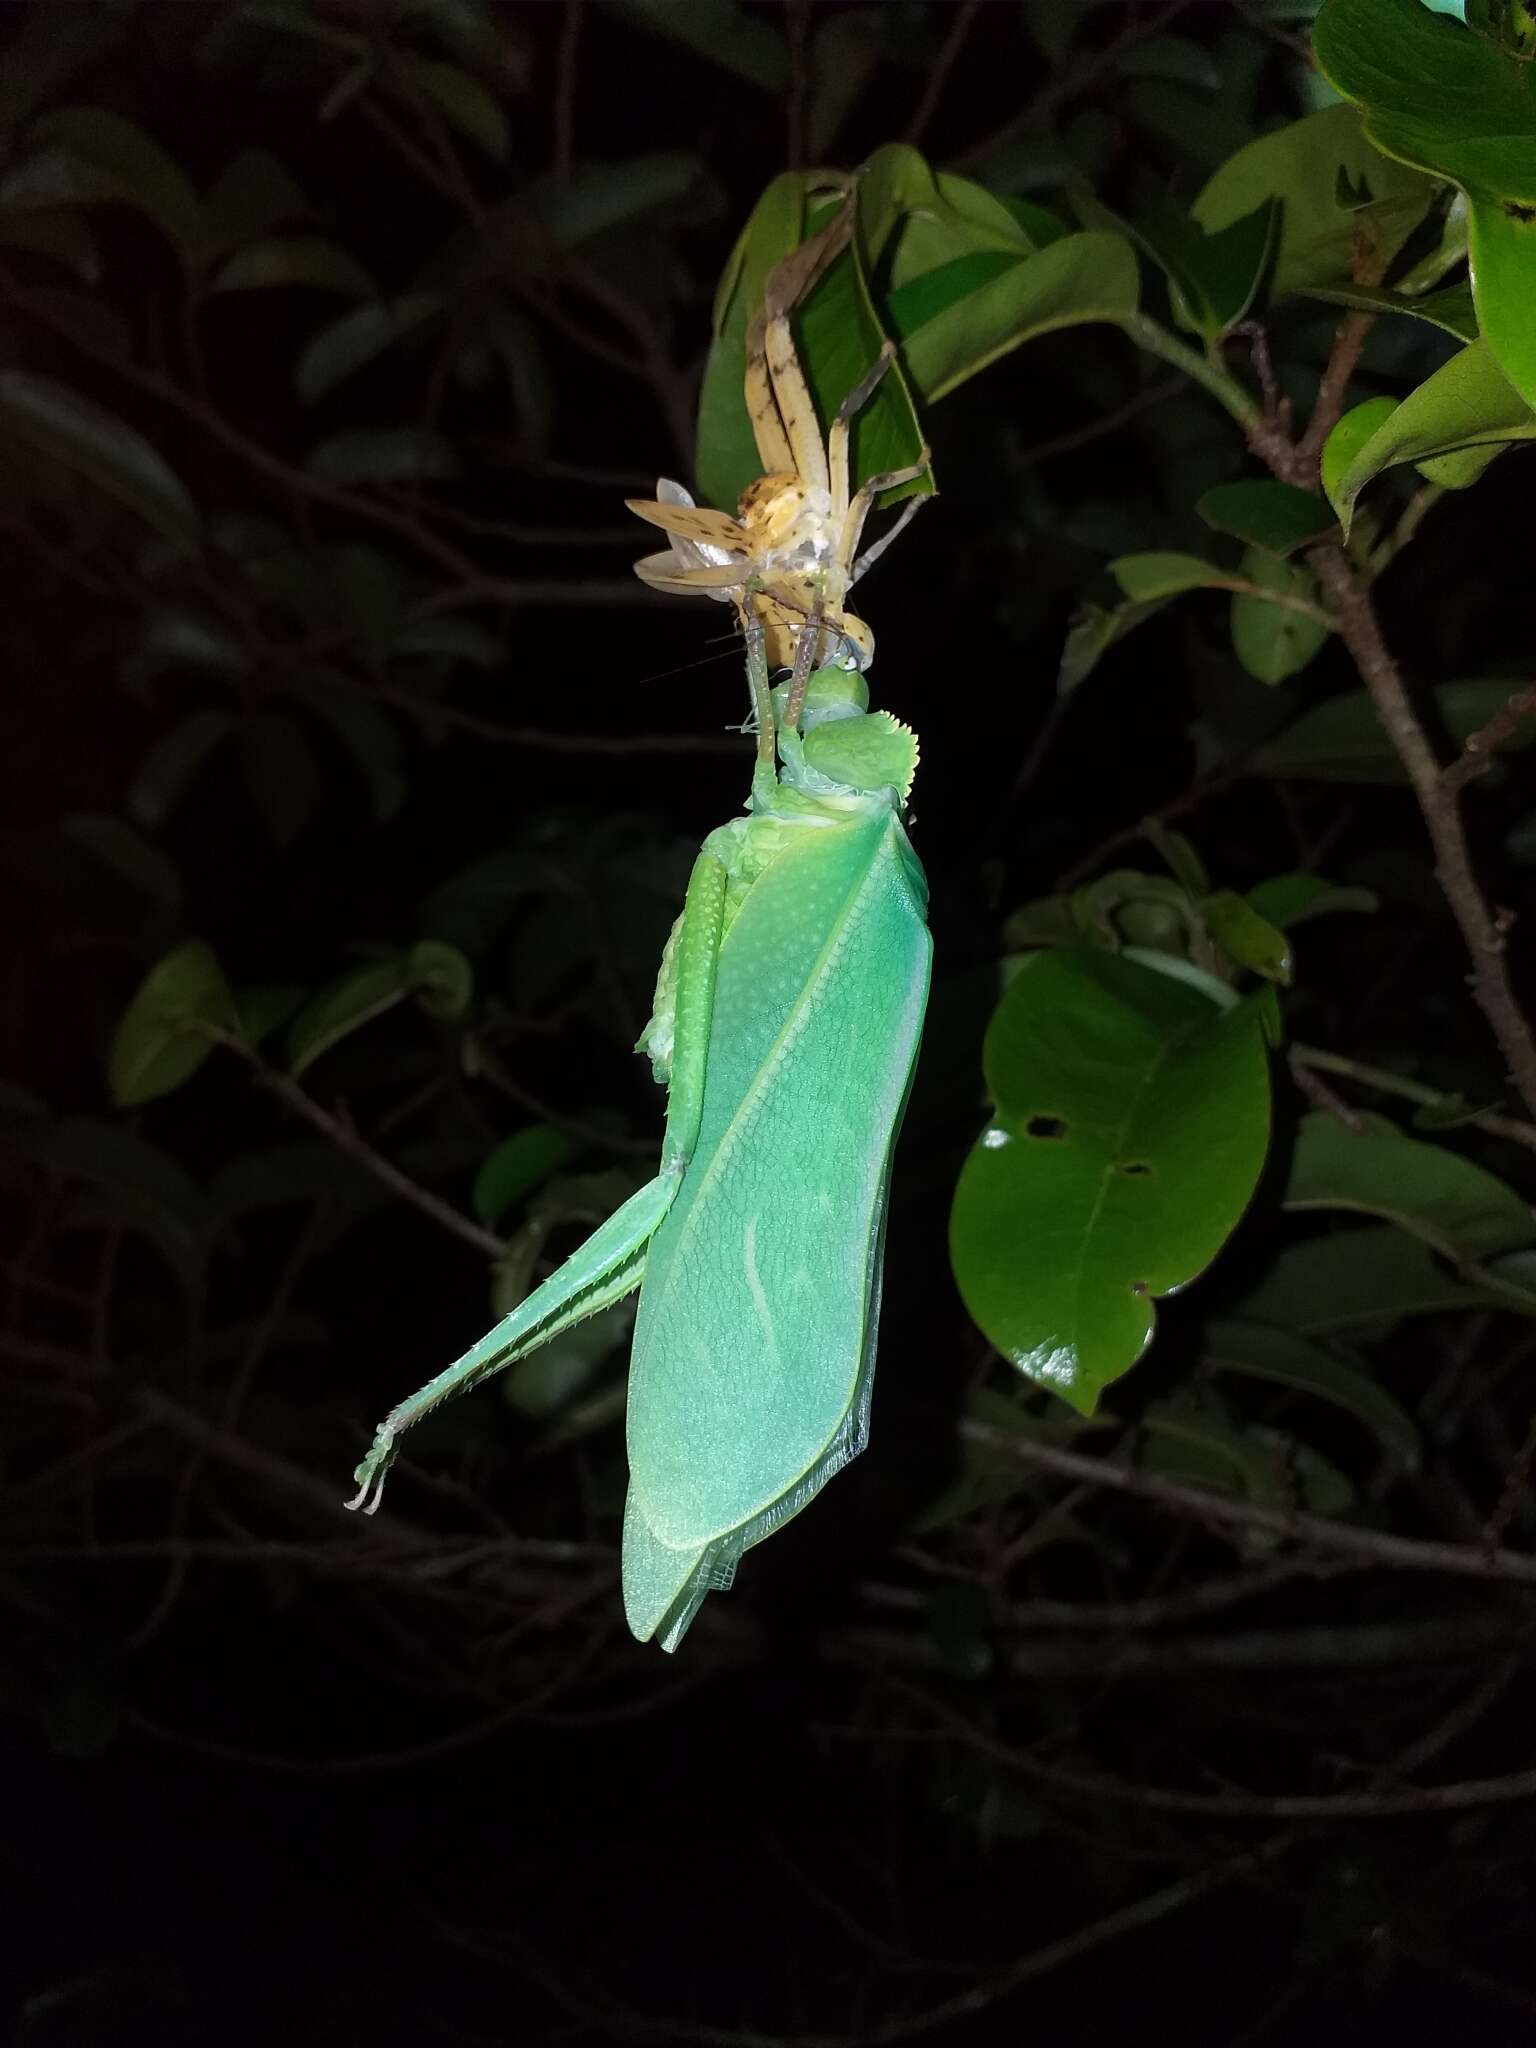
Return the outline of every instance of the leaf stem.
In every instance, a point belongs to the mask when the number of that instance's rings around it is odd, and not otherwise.
[[[1139,311],[1116,316],[1114,323],[1140,348],[1166,362],[1199,385],[1233,418],[1252,442],[1262,433],[1265,424],[1262,410],[1231,374],[1177,337],[1151,317]]]
[[[1431,1108],[1453,1111],[1459,1106],[1460,1097],[1387,1070],[1324,1049],[1294,1042],[1289,1049],[1290,1060],[1302,1066],[1355,1080],[1362,1085]],[[1506,1138],[1536,1151],[1536,1125],[1494,1112],[1469,1113],[1464,1120],[1491,1135]]]

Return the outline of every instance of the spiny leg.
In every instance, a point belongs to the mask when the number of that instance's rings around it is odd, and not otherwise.
[[[624,1298],[641,1282],[647,1245],[675,1196],[679,1175],[663,1172],[627,1200],[559,1269],[461,1357],[389,1413],[376,1432],[369,1451],[353,1473],[359,1490],[347,1506],[371,1514],[377,1511],[387,1473],[396,1456],[399,1437],[443,1401],[473,1388],[575,1323]]]
[[[757,739],[754,790],[763,779],[770,786],[775,779],[775,724],[767,661],[765,627],[748,604],[743,609],[742,622],[746,648],[748,682]]]
[[[795,659],[785,710],[784,725],[787,730],[797,730],[806,695],[809,677],[815,664],[824,626],[824,601],[819,592],[812,601],[806,622],[801,628],[796,642]]]
[[[895,345],[886,339],[873,364],[856,386],[845,396],[832,423],[828,439],[830,486],[834,517],[841,521],[846,515],[850,499],[850,448],[852,419],[868,401],[886,373],[895,356]]]
[[[917,462],[902,469],[878,474],[867,479],[847,509],[839,539],[836,556],[838,564],[848,566],[850,584],[854,582],[859,564],[858,549],[864,526],[878,496],[884,491],[921,477],[929,466],[929,451],[925,443]],[[899,531],[899,526],[861,559],[866,567]]]
[[[893,524],[866,550],[855,559],[849,579],[850,584],[857,582],[901,534],[928,500],[927,494],[911,497],[905,504]]]

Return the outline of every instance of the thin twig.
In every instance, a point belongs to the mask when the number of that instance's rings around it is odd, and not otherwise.
[[[1515,737],[1523,723],[1536,717],[1536,683],[1514,694],[1496,714],[1466,740],[1462,754],[1440,771],[1441,788],[1449,793],[1457,793],[1469,782],[1487,772],[1493,765],[1494,757],[1504,744]]]
[[[1292,1043],[1288,1053],[1293,1067],[1316,1069],[1353,1079],[1367,1086],[1429,1108],[1451,1111],[1457,1109],[1460,1098],[1387,1070],[1309,1045]],[[1463,1120],[1487,1133],[1536,1150],[1536,1125],[1494,1112],[1468,1113]]]
[[[955,12],[947,35],[929,71],[922,96],[909,124],[904,141],[914,148],[920,141],[939,103],[950,72],[966,39],[979,8],[979,0],[963,0]]]
[[[578,732],[563,733],[543,728],[515,726],[422,698],[402,688],[375,683],[372,693],[419,718],[424,723],[464,732],[492,743],[521,746],[553,753],[610,755],[621,758],[642,755],[742,755],[740,736],[642,733],[612,735]]]
[[[1536,1768],[1493,1777],[1398,1791],[1300,1795],[1264,1795],[1239,1792],[1203,1793],[1147,1786],[1109,1776],[1075,1771],[1012,1747],[912,1683],[881,1672],[882,1683],[921,1706],[983,1752],[1045,1787],[1155,1810],[1232,1818],[1247,1817],[1288,1821],[1387,1818],[1470,1810],[1536,1798]]]
[[[1116,1462],[1075,1453],[975,1421],[960,1424],[963,1438],[1074,1482],[1088,1482],[1130,1494],[1206,1522],[1267,1532],[1276,1536],[1367,1559],[1383,1567],[1536,1585],[1536,1555],[1401,1537],[1296,1510],[1277,1509],[1179,1484]]]
[[[327,1110],[291,1077],[271,1067],[236,1033],[219,1030],[212,1034],[218,1042],[240,1055],[251,1067],[262,1086],[274,1094],[328,1139],[336,1148],[352,1158],[394,1194],[491,1259],[500,1259],[507,1250],[505,1242],[408,1176],[369,1144],[346,1119]]]
[[[1129,423],[1143,412],[1175,395],[1183,389],[1183,377],[1174,376],[1148,386],[1134,394],[1119,406],[1101,414],[1083,425],[1026,447],[1011,458],[1015,467],[1029,467],[1076,450]]]
[[[1399,667],[1386,645],[1368,589],[1340,546],[1325,543],[1308,551],[1308,557],[1331,601],[1338,627],[1416,795],[1435,854],[1437,879],[1472,959],[1471,987],[1505,1057],[1511,1079],[1528,1109],[1536,1116],[1536,1040],[1515,996],[1506,961],[1506,934],[1512,919],[1508,913],[1491,911],[1476,878],[1455,788],[1447,788],[1429,739],[1413,707]]]
[[[1346,645],[1416,797],[1435,853],[1437,880],[1472,959],[1471,989],[1504,1054],[1512,1080],[1528,1109],[1536,1117],[1536,1038],[1516,998],[1505,959],[1506,936],[1513,914],[1491,911],[1475,874],[1458,803],[1459,785],[1444,772],[1411,701],[1401,670],[1385,641],[1368,585],[1341,544],[1325,541],[1307,549],[1305,557],[1330,601],[1335,628]],[[1276,421],[1266,418],[1246,422],[1249,442],[1278,479],[1304,489],[1315,489],[1320,445],[1337,416],[1364,337],[1363,316],[1351,315],[1340,323],[1307,434],[1294,442]],[[1127,329],[1144,341],[1137,325]]]

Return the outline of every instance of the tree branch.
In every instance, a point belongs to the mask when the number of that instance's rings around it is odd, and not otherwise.
[[[369,1144],[347,1120],[328,1111],[292,1078],[267,1065],[256,1051],[234,1032],[216,1030],[211,1033],[217,1042],[240,1055],[253,1070],[259,1082],[397,1196],[494,1261],[507,1251],[504,1241],[413,1180]]]
[[[1536,683],[1514,694],[1487,723],[1467,739],[1462,754],[1441,770],[1440,781],[1444,792],[1455,795],[1469,782],[1487,772],[1498,750],[1516,735],[1520,727],[1527,719],[1536,718]]]
[[[1299,1510],[1275,1509],[1182,1485],[1107,1459],[1089,1457],[973,1421],[959,1425],[963,1438],[1072,1481],[1100,1485],[1162,1505],[1209,1523],[1267,1531],[1280,1537],[1371,1560],[1381,1566],[1536,1586],[1536,1554],[1406,1538],[1331,1520]]]

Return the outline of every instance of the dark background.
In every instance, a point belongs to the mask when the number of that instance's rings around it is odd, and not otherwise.
[[[334,1507],[375,1416],[485,1325],[485,1259],[403,1203],[351,1216],[351,1180],[242,1217],[189,1304],[125,1211],[89,1228],[58,1174],[4,1181],[9,1314],[3,1769],[6,2001],[23,2043],[984,2040],[1025,2030],[1063,2044],[1174,2028],[1190,2044],[1531,2035],[1529,1809],[1517,1803],[1407,1819],[1291,1817],[1266,1800],[1395,1782],[1391,1757],[1440,1729],[1431,1780],[1519,1770],[1529,1758],[1529,1610],[1510,1606],[1496,1655],[1460,1634],[1465,1581],[1300,1573],[1189,1629],[1028,1622],[1028,1605],[1177,1597],[1256,1563],[1215,1532],[1126,1503],[1069,1501],[1097,1538],[1046,1549],[1012,1582],[986,1558],[1065,1491],[987,1509],[964,1544],[915,1553],[912,1520],[954,1472],[953,1417],[987,1359],[954,1294],[943,1245],[949,1193],[984,1106],[979,1064],[1000,921],[1191,784],[1196,714],[1250,734],[1345,680],[1338,651],[1280,693],[1235,678],[1218,609],[1169,613],[1054,712],[1054,669],[1068,615],[1108,553],[1187,539],[1191,480],[1240,474],[1244,456],[1200,399],[1171,395],[1098,436],[1094,423],[1159,380],[1115,337],[1072,332],[1005,358],[926,420],[941,493],[858,596],[879,637],[875,691],[923,735],[914,835],[932,881],[938,981],[899,1171],[872,1450],[711,1602],[677,1660],[628,1642],[616,1592],[619,1437],[612,1423],[554,1456],[491,1389],[414,1447],[379,1524],[361,1531]],[[569,278],[519,278],[547,389],[539,417],[456,391],[444,417],[477,461],[454,491],[394,501],[499,580],[596,579],[583,600],[472,605],[506,658],[436,678],[397,719],[406,793],[385,821],[335,736],[303,724],[309,768],[261,741],[220,751],[186,784],[155,842],[179,877],[171,909],[59,827],[76,814],[117,815],[153,744],[213,686],[132,666],[167,590],[126,543],[15,496],[5,511],[4,989],[0,1070],[62,1115],[106,1119],[105,1047],[137,979],[169,943],[200,934],[240,980],[323,981],[353,944],[410,944],[433,888],[500,848],[539,849],[544,875],[482,967],[512,1021],[500,1052],[532,1099],[608,1134],[578,1164],[635,1166],[659,1126],[649,1081],[628,1050],[691,849],[743,796],[742,690],[725,607],[645,601],[620,500],[688,467],[673,432],[702,359],[714,279],[755,197],[803,139],[805,109],[614,11],[546,4],[494,9],[486,77],[513,131],[506,165],[464,154],[484,193],[512,191],[558,164],[691,151],[704,172],[685,206],[588,252],[643,307],[671,367],[665,392],[620,365],[633,339]],[[1006,189],[1010,149],[1057,150],[1125,200],[1156,185],[1188,197],[1249,119],[1214,92],[1179,124],[1137,110],[1116,42],[1176,31],[1241,78],[1254,124],[1293,115],[1303,27],[1255,5],[1101,6],[1064,54],[1042,9],[895,3],[830,159],[849,165],[893,137]],[[12,69],[79,38],[48,103],[109,105],[143,125],[202,188],[241,147],[274,151],[314,201],[327,233],[397,292],[457,225],[446,199],[355,109],[317,119],[324,67],[208,46],[240,9],[49,0],[3,11]],[[196,368],[179,340],[176,268],[149,223],[115,208],[94,219],[131,359],[193,397],[180,407],[127,376],[47,270],[6,255],[5,361],[69,382],[149,435],[204,507],[265,509],[315,547],[374,531],[256,467],[209,419],[296,469],[317,430],[292,388],[296,353],[336,307],[302,292],[230,295],[202,307]],[[1245,784],[1204,803],[1195,830],[1212,872],[1239,888],[1307,856],[1383,892],[1380,919],[1308,946],[1308,1034],[1382,1058],[1429,1035],[1450,1065],[1487,1061],[1404,797]],[[1428,676],[1504,671],[1530,646],[1527,461],[1511,456],[1382,590],[1391,633]],[[312,1077],[316,1091],[463,1209],[475,1158],[528,1113],[465,1084],[451,1037],[397,1016]],[[299,1133],[231,1058],[130,1122],[201,1183]],[[326,430],[419,418],[433,355],[387,355],[326,402]],[[441,51],[432,11],[339,0],[318,18],[394,49]],[[1390,1623],[1412,1640],[1399,1662],[1296,1659],[1299,1631]],[[245,723],[282,715],[294,648],[269,626],[234,706]],[[1429,1389],[1476,1331],[1404,1333],[1398,1383]],[[1326,347],[1331,320],[1292,313],[1282,337],[1300,392]],[[1174,1302],[1134,1402],[1179,1375],[1188,1306]],[[749,6],[802,50],[846,7]],[[1267,1255],[1260,1212],[1211,1285],[1237,1293]],[[1366,360],[1367,388],[1428,367],[1399,336]],[[1140,1796],[1158,1786],[1233,1797],[1230,1811],[1167,1811]],[[1466,1537],[1427,1481],[1413,1527]],[[544,542],[472,531],[463,519],[541,528]],[[403,544],[413,578],[452,580]]]

